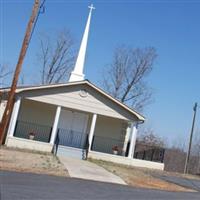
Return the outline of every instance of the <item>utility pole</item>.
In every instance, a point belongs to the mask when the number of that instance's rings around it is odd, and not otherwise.
[[[16,67],[14,74],[12,84],[9,93],[7,103],[2,119],[0,126],[0,144],[1,146],[4,142],[6,134],[6,131],[11,114],[14,103],[15,92],[16,90],[20,72],[21,72],[22,65],[28,48],[32,32],[36,20],[39,12],[40,2],[40,0],[35,0],[34,3],[31,16],[30,17],[26,30],[20,53]]]
[[[196,102],[193,108],[194,113],[193,118],[192,126],[190,136],[189,145],[186,159],[184,171],[184,174],[188,173],[188,167],[190,156],[191,149],[192,143],[193,134],[194,130],[195,121],[196,117],[197,109],[198,104]]]

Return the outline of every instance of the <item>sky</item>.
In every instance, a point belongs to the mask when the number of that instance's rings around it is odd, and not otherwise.
[[[153,88],[153,102],[144,109],[143,113],[146,118],[145,126],[153,130],[171,144],[182,142],[187,142],[191,127],[193,112],[192,108],[195,102],[200,103],[200,28],[199,24],[200,16],[200,0],[195,1],[191,0],[186,1],[170,0],[166,1],[162,0],[158,1],[144,0],[139,1],[129,0],[92,1],[52,0],[46,0],[45,5],[45,13],[40,16],[31,41],[24,63],[22,73],[25,78],[25,83],[30,84],[36,83],[39,78],[39,67],[36,61],[36,55],[38,51],[38,38],[41,33],[47,33],[52,35],[65,29],[70,30],[75,40],[78,49],[82,37],[88,14],[88,10],[87,6],[93,3],[96,8],[93,13],[90,32],[85,65],[85,77],[94,83],[98,84],[103,70],[112,60],[113,52],[116,47],[123,44],[134,47],[138,47],[142,48],[151,46],[156,48],[158,56],[155,63],[154,68],[147,80],[150,87]],[[33,4],[33,0],[0,0],[0,63],[7,64],[12,70],[15,67],[18,57],[27,24]],[[200,129],[200,109],[198,109],[195,130]]]

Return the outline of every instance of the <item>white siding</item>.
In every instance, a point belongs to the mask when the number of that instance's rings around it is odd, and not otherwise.
[[[126,133],[126,131],[124,131],[124,128],[126,128],[128,124],[122,120],[112,118],[103,116],[97,116],[96,126],[95,128],[94,137],[93,141],[92,150],[102,152],[108,153],[112,153],[112,147],[114,146],[118,146],[120,150],[124,151],[124,141]]]
[[[42,125],[52,126],[53,125],[56,109],[56,107],[51,105],[46,104],[28,100],[22,100],[22,101],[19,113],[18,120],[24,121],[26,122],[30,122]]]
[[[34,100],[51,104],[58,105],[68,108],[70,108],[87,112],[108,116],[121,119],[131,120],[135,120],[134,116],[124,109],[112,101],[101,94],[97,92],[92,88],[88,86],[82,85],[78,85],[80,86],[63,87],[55,89],[55,88],[50,89],[46,89],[28,92],[21,93],[20,96],[24,96],[26,98]],[[80,94],[81,89],[82,90],[86,90],[88,94],[86,97],[82,97]]]
[[[95,130],[95,136],[97,136],[119,140],[121,139],[123,133],[123,126],[124,122],[121,120],[116,119],[108,117],[98,116],[97,118]]]

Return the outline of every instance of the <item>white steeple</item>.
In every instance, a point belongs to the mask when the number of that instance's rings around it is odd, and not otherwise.
[[[81,44],[78,55],[75,66],[72,72],[71,73],[69,80],[69,82],[78,81],[84,80],[84,76],[83,71],[84,67],[85,57],[87,45],[88,38],[90,25],[92,10],[96,8],[93,7],[93,4],[90,5],[92,6],[87,7],[90,9],[87,22],[84,33]]]

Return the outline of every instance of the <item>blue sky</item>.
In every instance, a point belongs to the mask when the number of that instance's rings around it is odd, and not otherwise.
[[[200,14],[200,1],[141,1],[120,1],[92,1],[96,9],[93,14],[85,67],[86,78],[97,84],[100,79],[101,73],[104,67],[111,62],[113,52],[116,46],[123,44],[135,47],[141,47],[152,46],[157,49],[158,56],[152,73],[148,79],[149,85],[154,89],[154,102],[147,107],[143,112],[147,119],[146,125],[154,130],[159,135],[167,139],[170,143],[187,139],[191,127],[192,113],[192,107],[195,101],[200,102],[200,28],[199,24]],[[41,15],[34,33],[23,67],[23,72],[27,84],[34,83],[39,79],[38,72],[39,68],[36,62],[36,56],[38,45],[38,37],[40,33],[45,32],[53,34],[66,28],[70,30],[75,39],[78,49],[88,14],[87,6],[92,2],[90,1],[46,0],[46,9],[45,14]],[[16,64],[27,22],[29,18],[32,7],[33,0],[0,0],[0,46],[0,63],[6,63],[13,69]],[[200,128],[200,109],[197,118],[196,129]]]

